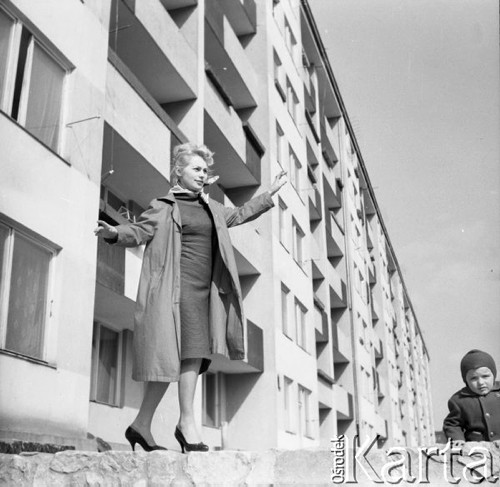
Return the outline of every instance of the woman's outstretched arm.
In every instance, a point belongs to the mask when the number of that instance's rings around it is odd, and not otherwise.
[[[287,182],[286,175],[286,171],[281,171],[275,178],[268,191],[250,200],[242,206],[235,208],[227,208],[223,207],[224,214],[227,226],[228,227],[236,226],[258,218],[262,214],[274,206],[274,202],[272,200],[272,196]]]
[[[141,214],[136,222],[114,226],[108,224],[102,220],[98,220],[98,226],[94,231],[95,235],[104,238],[108,243],[128,247],[134,247],[146,243],[154,237],[159,218],[159,214],[165,209],[165,203],[154,199],[150,204],[148,209]]]

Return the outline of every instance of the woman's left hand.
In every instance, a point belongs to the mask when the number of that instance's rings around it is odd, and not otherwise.
[[[286,176],[287,172],[283,170],[275,177],[275,178],[269,190],[271,196],[278,192],[281,187],[287,182]]]

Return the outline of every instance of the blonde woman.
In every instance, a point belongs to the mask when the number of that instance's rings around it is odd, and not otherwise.
[[[187,143],[176,147],[174,151],[172,177],[175,184],[166,196],[154,199],[136,223],[112,226],[101,220],[95,233],[111,244],[131,247],[146,244],[135,309],[133,380],[146,382],[145,394],[137,416],[124,433],[132,448],[138,443],[147,451],[166,449],[155,444],[151,431],[151,425],[154,414],[170,383],[179,381],[178,393],[180,416],[174,433],[183,451],[208,451],[208,446],[202,442],[194,417],[193,404],[198,375],[206,371],[210,363],[209,355],[221,354],[234,360],[244,359],[241,291],[228,228],[253,220],[274,206],[272,197],[286,182],[286,174],[283,170],[275,179],[269,190],[237,208],[227,208],[215,201],[209,200],[203,189],[208,182],[213,153],[206,146]]]

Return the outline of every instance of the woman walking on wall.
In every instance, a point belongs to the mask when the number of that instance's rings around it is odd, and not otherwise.
[[[228,208],[208,198],[202,191],[208,180],[213,153],[205,146],[188,143],[176,147],[174,151],[172,177],[175,184],[166,196],[154,200],[136,223],[112,226],[101,220],[95,233],[111,244],[132,247],[146,243],[135,309],[133,380],[146,382],[144,397],[137,416],[124,434],[134,450],[137,442],[147,451],[165,449],[155,444],[151,431],[153,416],[170,383],[179,381],[178,392],[180,415],[175,431],[175,436],[183,451],[207,451],[209,447],[202,442],[194,418],[193,404],[198,375],[206,371],[210,363],[209,355],[221,354],[234,360],[244,359],[242,300],[237,270],[228,228],[253,220],[274,206],[272,197],[286,182],[284,170],[277,176],[269,190],[237,208]]]

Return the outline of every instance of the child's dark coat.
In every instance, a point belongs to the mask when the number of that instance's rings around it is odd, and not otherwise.
[[[453,395],[448,402],[449,413],[445,419],[443,425],[443,429],[445,434],[448,439],[456,440],[475,441],[493,441],[500,440],[500,383],[496,381],[491,391],[485,396],[480,396],[474,393],[467,387],[465,387]]]

